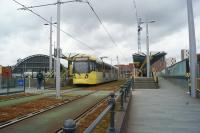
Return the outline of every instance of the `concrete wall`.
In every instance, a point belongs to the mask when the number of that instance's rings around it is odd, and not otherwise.
[[[188,81],[186,77],[173,77],[163,76],[163,78],[178,86],[182,88],[186,91],[188,91]]]

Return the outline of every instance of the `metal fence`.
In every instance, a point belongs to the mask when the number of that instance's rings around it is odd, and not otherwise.
[[[102,112],[101,113],[90,125],[83,133],[92,133],[93,131],[96,127],[101,121],[104,117],[104,116],[110,112],[110,122],[108,130],[107,128],[108,133],[114,133],[116,131],[115,120],[115,109],[116,101],[119,97],[120,99],[120,110],[123,111],[124,111],[124,103],[127,102],[126,100],[128,96],[129,96],[131,92],[131,88],[133,88],[133,85],[134,83],[132,79],[129,79],[125,84],[121,86],[120,95],[119,94],[117,98],[115,98],[115,93],[111,93],[110,98],[108,102],[109,103],[107,108]],[[77,127],[75,121],[71,119],[69,119],[64,122],[63,131],[63,132],[68,133],[75,133]]]
[[[0,77],[0,95],[7,95],[15,93],[25,92],[25,90],[32,89],[34,90],[38,88],[38,83],[37,78],[36,78],[29,76],[24,77],[19,76],[21,77],[4,78]],[[55,89],[55,78],[44,78],[44,80],[42,80],[41,87],[41,89]],[[63,87],[67,85],[72,84],[71,82],[72,82],[71,80],[63,79],[61,79],[61,87]]]
[[[196,81],[196,88],[199,92],[200,90],[200,78],[197,78]]]
[[[19,77],[15,78],[1,78],[0,81],[0,95],[4,95],[8,94],[7,95],[9,94],[21,92],[25,92],[25,83],[26,85],[25,81],[26,82],[25,78]]]

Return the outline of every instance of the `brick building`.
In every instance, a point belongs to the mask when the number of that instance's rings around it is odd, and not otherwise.
[[[152,67],[152,71],[160,72],[167,67],[166,66],[165,56],[162,57],[158,60],[152,64],[151,69]]]
[[[176,58],[170,57],[166,59],[166,66],[168,67],[173,65],[176,64]]]
[[[134,67],[133,63],[128,63],[130,64],[126,64],[114,65],[119,68],[119,74],[121,77],[125,77],[125,75],[128,75],[133,73]]]

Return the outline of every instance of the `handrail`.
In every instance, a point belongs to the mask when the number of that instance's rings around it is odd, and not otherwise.
[[[124,85],[120,86],[121,90],[120,89],[119,94],[115,99],[115,93],[111,93],[110,95],[111,97],[108,102],[109,104],[107,108],[102,112],[101,113],[90,125],[87,129],[85,129],[83,133],[91,133],[95,128],[101,121],[108,112],[112,112],[110,114],[110,121],[109,132],[114,132],[115,130],[115,102],[120,96],[121,98],[121,111],[123,111],[123,103],[126,102],[126,97],[128,97],[133,84],[133,79],[128,79],[128,80]],[[64,128],[63,128],[65,133],[68,133],[70,130],[70,133],[75,133],[76,129],[76,125],[75,121],[71,120],[66,120],[64,124]]]
[[[200,82],[198,85],[198,81],[200,81],[200,78],[196,78],[196,90],[200,92]]]
[[[98,124],[99,124],[104,117],[111,109],[113,105],[113,103],[107,107],[97,118],[96,120],[92,122],[92,124],[82,133],[90,133],[94,130],[97,125]]]
[[[152,72],[152,76],[156,87],[158,88],[159,87],[158,82],[158,77],[156,72]]]
[[[152,72],[152,75],[155,83],[156,82],[157,84],[158,80],[158,77],[156,73],[157,72]]]

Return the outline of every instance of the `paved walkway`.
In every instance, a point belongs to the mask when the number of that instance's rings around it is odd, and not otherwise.
[[[158,89],[142,89],[133,91],[133,96],[130,109],[127,129],[127,133],[200,133],[200,99],[195,99],[188,96],[184,89],[178,87],[165,80],[161,79],[160,84],[161,88],[157,90]]]

